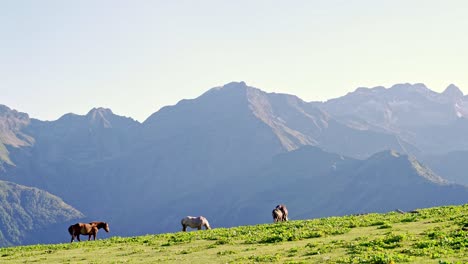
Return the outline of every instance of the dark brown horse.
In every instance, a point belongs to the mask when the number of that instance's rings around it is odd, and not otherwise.
[[[105,222],[92,222],[90,223],[79,223],[72,225],[68,228],[68,230],[72,238],[71,237],[71,242],[73,242],[75,238],[76,237],[78,241],[82,241],[80,239],[80,235],[88,235],[88,241],[92,240],[91,239],[91,236],[93,236],[93,240],[95,240],[99,229],[103,228],[106,232],[109,232],[109,225]]]
[[[279,204],[281,205],[277,205],[276,208],[277,209],[281,210],[282,214],[281,222],[282,221],[288,221],[288,211],[285,205],[283,204]]]

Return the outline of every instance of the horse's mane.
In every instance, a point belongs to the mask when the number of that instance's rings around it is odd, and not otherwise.
[[[105,222],[92,222],[88,224],[94,225],[99,229],[100,229],[105,227],[107,223]]]

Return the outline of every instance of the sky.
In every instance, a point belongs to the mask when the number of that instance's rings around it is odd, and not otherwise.
[[[345,95],[358,87],[391,86],[397,83],[423,83],[433,90],[441,93],[452,82],[468,95],[468,0],[390,0],[342,0],[292,0],[288,1],[264,0],[170,0],[127,0],[82,0],[78,1],[48,0],[0,1],[0,103],[41,120],[55,120],[66,113],[85,114],[94,107],[107,107],[119,115],[131,117],[141,122],[164,106],[176,104],[179,100],[195,98],[211,88],[235,81],[244,81],[249,85],[270,92],[294,94],[306,101],[323,101]]]

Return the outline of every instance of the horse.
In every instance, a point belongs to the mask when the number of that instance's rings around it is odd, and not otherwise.
[[[69,226],[68,230],[71,236],[71,242],[73,242],[75,238],[76,237],[78,241],[82,241],[80,239],[80,235],[88,235],[88,241],[90,241],[92,236],[93,236],[93,240],[96,240],[96,236],[98,232],[98,230],[102,228],[107,232],[110,232],[108,223],[104,222],[91,222],[89,223],[77,223],[73,225]]]
[[[276,208],[277,209],[281,210],[282,214],[283,212],[282,221],[288,221],[288,211],[285,205],[283,204],[279,204],[281,205],[277,205]]]
[[[277,208],[276,208],[272,210],[273,222],[275,223],[281,221],[282,221],[283,217],[283,214],[281,210]]]
[[[201,216],[197,217],[190,216],[186,216],[181,220],[181,224],[183,228],[182,231],[186,232],[187,227],[196,228],[198,228],[198,230],[201,230],[204,225],[206,229],[206,230],[211,229],[211,228],[208,221],[205,217]]]

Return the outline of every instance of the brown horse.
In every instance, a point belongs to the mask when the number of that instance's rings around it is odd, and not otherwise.
[[[96,240],[96,236],[98,232],[98,230],[102,228],[107,232],[109,232],[109,225],[105,222],[92,222],[88,223],[79,223],[72,225],[68,228],[68,230],[71,236],[71,242],[73,242],[75,238],[76,237],[78,241],[82,241],[80,239],[80,235],[88,235],[88,241],[92,240],[91,239],[91,236],[93,236],[93,240]]]
[[[281,210],[277,208],[275,208],[272,212],[273,220],[275,223],[281,221],[282,221],[283,217],[283,214]]]
[[[276,208],[277,209],[281,210],[282,214],[283,214],[282,219],[282,221],[288,221],[288,211],[285,205],[283,204],[279,204],[281,205],[277,205]]]
[[[181,224],[183,228],[182,231],[186,232],[187,227],[196,228],[198,228],[198,230],[201,230],[204,225],[207,230],[210,229],[212,229],[211,228],[208,221],[205,217],[201,216],[197,217],[190,216],[186,216],[181,220]]]

